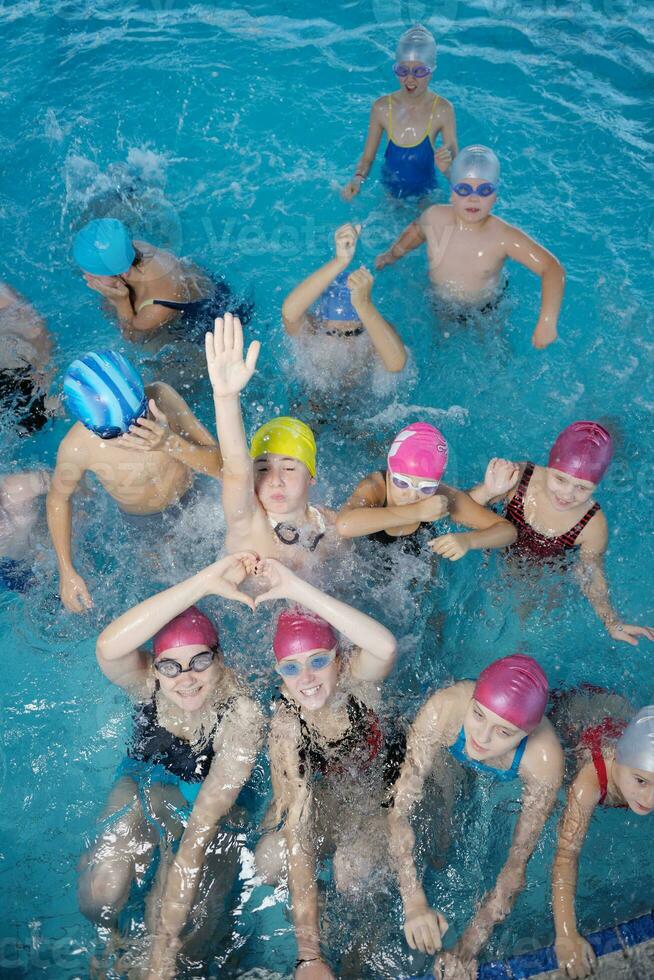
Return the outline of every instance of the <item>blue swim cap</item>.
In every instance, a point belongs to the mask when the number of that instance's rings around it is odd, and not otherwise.
[[[110,351],[89,352],[72,362],[63,380],[64,396],[69,412],[85,426],[103,439],[110,439],[124,434],[132,423],[147,414],[148,400],[140,375],[121,354]]]
[[[360,322],[360,317],[352,305],[350,289],[347,284],[348,273],[345,269],[335,278],[319,299],[316,305],[316,315],[322,320],[345,321],[355,321]]]
[[[120,220],[109,218],[92,220],[78,232],[74,239],[73,250],[74,259],[84,272],[94,275],[107,276],[123,275],[133,263],[136,253],[127,228]]]

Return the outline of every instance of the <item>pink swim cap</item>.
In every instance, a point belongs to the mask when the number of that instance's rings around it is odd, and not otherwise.
[[[273,644],[274,654],[278,662],[287,657],[291,656],[300,655],[308,651],[321,649],[332,650],[337,644],[337,637],[331,626],[322,618],[299,607],[283,611],[278,618]]]
[[[565,428],[558,436],[550,452],[548,466],[561,471],[571,476],[597,484],[602,478],[612,459],[613,447],[611,436],[603,426],[593,421],[577,421]]]
[[[542,720],[548,701],[548,682],[545,674],[537,661],[528,656],[518,654],[499,659],[490,664],[479,676],[473,694],[474,699],[494,713],[527,733],[533,731]]]
[[[190,645],[205,645],[210,648],[218,646],[218,634],[212,622],[195,606],[191,606],[173,619],[154,636],[153,643],[154,658],[169,650]]]
[[[405,427],[395,438],[387,457],[388,469],[394,473],[440,481],[446,467],[448,456],[448,450],[446,440],[438,429],[426,423],[418,422]]]

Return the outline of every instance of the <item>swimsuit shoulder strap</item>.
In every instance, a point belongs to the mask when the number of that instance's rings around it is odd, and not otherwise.
[[[512,775],[517,775],[528,741],[528,737],[526,734],[517,747],[514,756],[512,764],[508,772]]]
[[[430,114],[424,136],[429,136],[430,132],[436,105],[440,97],[436,94],[432,102]],[[430,139],[431,142],[431,136]]]
[[[522,508],[525,493],[534,471],[535,466],[534,463],[529,461],[526,465],[522,476],[515,493],[508,506],[513,506],[522,510]]]
[[[564,535],[562,535],[566,540],[566,544],[570,545],[574,544],[579,535],[584,528],[595,514],[601,509],[599,503],[595,502],[573,528]]]
[[[154,304],[158,301],[150,297],[150,299],[147,299],[140,304],[136,310],[136,314],[140,313],[143,309]]]
[[[388,136],[391,141],[393,138],[393,134],[392,111],[392,95],[388,95],[388,111],[389,115],[388,130]]]

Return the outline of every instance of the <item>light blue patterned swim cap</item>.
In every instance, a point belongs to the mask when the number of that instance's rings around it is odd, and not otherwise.
[[[87,428],[105,440],[124,434],[135,421],[147,413],[148,401],[141,377],[127,359],[118,353],[110,351],[89,352],[72,362],[63,380],[64,396],[69,412]]]

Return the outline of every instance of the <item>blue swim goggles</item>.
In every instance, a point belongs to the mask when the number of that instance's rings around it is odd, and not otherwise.
[[[493,194],[497,191],[497,185],[489,182],[481,183],[475,190],[470,183],[464,182],[459,182],[451,187],[452,191],[460,197],[465,197],[475,195],[482,197],[487,197]]]
[[[393,66],[393,71],[396,76],[400,78],[405,78],[411,75],[416,79],[420,79],[432,74],[432,69],[424,65],[420,65],[414,68],[411,68],[396,62]]]
[[[287,661],[283,660],[277,664],[276,669],[279,674],[285,678],[295,678],[299,676],[305,668],[315,671],[319,671],[325,668],[334,661],[336,654],[336,647],[330,651],[318,652],[308,658],[304,664],[294,661]]]

